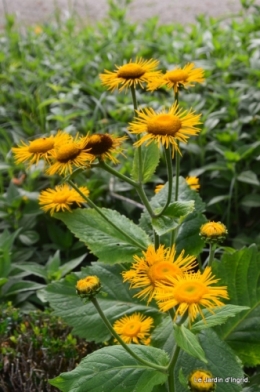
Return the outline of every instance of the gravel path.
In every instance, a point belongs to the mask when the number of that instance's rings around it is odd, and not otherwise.
[[[140,0],[133,0],[128,10],[127,15],[130,20],[136,21],[141,23],[146,18],[157,15],[161,23],[168,23],[179,22],[185,24],[194,22],[196,15],[204,13],[211,16],[223,16],[227,14],[239,12],[241,8],[240,0]],[[51,21],[54,17],[55,7],[60,8],[64,17],[68,16],[70,12],[74,10],[79,14],[81,18],[92,24],[101,19],[106,15],[108,9],[107,0],[8,0],[0,0],[0,30],[4,25],[4,14],[6,9],[8,13],[15,14],[19,23],[33,25]],[[260,5],[260,0],[256,0],[256,3]]]

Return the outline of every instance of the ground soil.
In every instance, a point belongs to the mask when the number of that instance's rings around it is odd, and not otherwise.
[[[130,20],[142,23],[147,18],[157,15],[160,22],[165,24],[179,22],[186,25],[196,21],[196,16],[203,13],[211,16],[220,17],[230,14],[237,14],[241,9],[241,5],[240,0],[145,0],[133,0],[128,7],[127,15]],[[48,22],[54,19],[55,9],[60,9],[64,18],[68,17],[72,12],[76,12],[84,22],[93,24],[105,17],[108,9],[107,0],[7,0],[0,0],[0,29],[4,28],[5,18],[5,12],[16,15],[17,21],[22,25],[35,25]],[[260,0],[256,0],[256,4],[260,5]],[[125,0],[122,0],[123,5]]]

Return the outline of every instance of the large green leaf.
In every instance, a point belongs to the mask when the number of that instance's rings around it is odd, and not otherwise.
[[[197,336],[184,326],[185,325],[177,326],[175,324],[174,329],[174,336],[175,340],[179,347],[190,355],[194,357],[199,359],[204,362],[207,363],[207,358],[206,360],[205,354],[198,340]]]
[[[141,250],[147,248],[150,242],[146,233],[125,216],[121,215],[116,211],[102,208],[101,211],[105,218],[100,215],[95,209],[76,209],[73,213],[65,212],[54,215],[66,224],[70,231],[74,233],[76,237],[83,241],[96,256],[100,258],[102,262],[111,264],[119,262],[133,262],[133,255],[140,254]],[[107,222],[112,222],[113,226]]]
[[[184,203],[194,201],[194,212],[188,214],[184,220],[180,219],[172,228],[172,216],[169,222],[169,229],[178,227],[178,234],[176,242],[177,250],[178,255],[184,248],[186,250],[186,254],[198,255],[201,251],[204,244],[199,235],[199,231],[200,227],[206,220],[202,214],[205,205],[202,201],[198,193],[191,189],[187,184],[184,178],[180,176],[179,181],[179,192],[178,203]],[[150,202],[153,209],[159,211],[166,203],[168,192],[168,183],[166,183],[162,190],[153,197]],[[141,216],[140,225],[149,235],[153,235],[153,225],[149,214],[145,211]],[[175,203],[175,176],[173,179],[173,185],[171,203]],[[164,235],[163,241],[167,246],[167,237]],[[167,220],[168,216],[165,216],[165,220]],[[165,230],[168,230],[167,226]]]
[[[45,299],[50,302],[51,307],[54,309],[56,315],[60,316],[70,325],[74,327],[73,332],[81,337],[85,338],[89,341],[94,340],[97,342],[103,342],[109,339],[111,336],[91,302],[85,303],[77,296],[75,287],[77,280],[89,275],[97,275],[102,283],[102,290],[105,294],[100,293],[97,297],[100,306],[108,319],[112,324],[119,318],[127,314],[131,314],[136,311],[160,319],[161,315],[157,308],[150,306],[133,297],[137,290],[129,290],[129,284],[123,284],[123,280],[121,274],[125,267],[118,264],[112,266],[100,263],[93,263],[93,266],[84,268],[80,273],[74,273],[69,275],[61,281],[49,284],[45,292]]]
[[[159,162],[160,156],[160,152],[157,145],[153,142],[147,146],[143,145],[141,146],[142,154],[142,179],[144,183],[148,182],[151,178],[152,177]],[[138,149],[135,150],[135,151],[131,175],[134,180],[138,182],[139,180],[139,168]]]
[[[217,325],[223,324],[229,317],[234,317],[236,314],[241,312],[241,311],[249,309],[249,307],[234,305],[224,305],[226,306],[215,308],[214,310],[214,314],[205,309],[202,311],[205,319],[203,321],[199,315],[199,321],[195,320],[195,321],[192,325],[192,331],[194,332],[198,332],[206,328],[211,328]]]
[[[156,385],[165,383],[167,379],[167,374],[161,372],[143,364],[142,364],[125,351],[123,347],[119,346],[112,346],[103,348],[87,356],[81,362],[73,371],[67,373],[63,373],[57,377],[49,381],[51,385],[55,386],[64,392],[95,392],[99,391],[108,392],[151,392]],[[144,360],[162,366],[167,366],[169,360],[167,354],[163,351],[156,348],[144,346],[128,345],[134,353]]]
[[[194,208],[194,200],[182,202],[174,202],[169,205],[165,211],[160,217],[152,219],[152,225],[157,234],[161,236],[166,233],[171,231],[179,226],[183,221],[187,215],[193,212]],[[155,210],[155,213],[159,213],[162,208]]]
[[[187,392],[187,388],[182,385],[179,378],[180,369],[187,380],[192,371],[199,369],[209,370],[212,374],[214,378],[218,377],[217,389],[215,390],[222,392],[238,392],[242,391],[242,385],[235,382],[231,382],[231,380],[225,382],[226,378],[231,377],[234,379],[243,379],[243,372],[237,358],[229,346],[219,338],[215,332],[211,329],[206,329],[198,335],[199,342],[205,353],[207,360],[207,364],[189,355],[183,351],[180,354],[174,371],[175,377],[175,392]]]
[[[170,356],[172,353],[175,345],[173,331],[173,325],[172,318],[168,315],[164,317],[163,318],[161,322],[160,322],[152,332],[151,337],[152,343],[154,347],[160,348],[167,352]]]
[[[228,343],[235,351],[239,356],[245,365],[251,366],[255,366],[260,363],[260,267],[260,255],[255,244],[247,248],[245,248],[232,254],[224,254],[220,263],[213,263],[213,271],[216,276],[221,279],[221,284],[227,285],[230,299],[230,303],[242,306],[249,306],[250,308],[227,320],[225,324],[220,327],[215,328],[220,337]]]

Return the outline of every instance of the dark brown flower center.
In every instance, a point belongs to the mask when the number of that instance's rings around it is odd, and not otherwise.
[[[88,150],[88,153],[98,156],[103,154],[109,151],[113,146],[113,141],[111,137],[109,135],[105,134],[97,134],[90,136],[90,137],[85,147],[86,150]]]

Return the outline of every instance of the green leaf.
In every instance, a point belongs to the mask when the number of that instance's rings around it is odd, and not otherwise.
[[[21,234],[19,236],[20,241],[25,245],[28,246],[30,246],[36,243],[39,239],[39,235],[36,231],[32,230],[28,230],[26,231],[25,231]]]
[[[189,248],[189,252],[187,249],[187,253],[197,255],[203,247],[204,243],[199,236],[199,228],[206,220],[201,214],[204,210],[204,205],[198,193],[191,189],[187,184],[184,178],[180,177],[179,180],[179,197],[178,202],[187,202],[194,201],[195,211],[186,217],[180,226],[177,241],[178,254],[182,249],[186,249],[187,245]],[[150,202],[151,205],[154,210],[160,210],[166,203],[168,191],[168,183],[166,183],[163,189],[152,198]],[[152,223],[149,214],[145,211],[141,216],[140,225],[146,232],[152,235],[153,231]],[[175,177],[173,178],[172,203],[175,203]],[[190,242],[190,236],[192,236],[192,240]],[[188,237],[189,241],[186,241]]]
[[[195,334],[194,334],[182,324],[181,326],[174,326],[174,336],[175,340],[179,347],[190,355],[194,357],[199,359],[205,363],[207,363],[207,358],[206,360],[205,354]]]
[[[117,264],[113,265],[109,265],[98,262],[89,267],[84,268],[80,273],[72,273],[60,281],[49,284],[44,295],[46,299],[54,310],[56,315],[58,315],[64,319],[66,323],[73,327],[73,333],[90,341],[103,342],[109,340],[111,336],[91,302],[84,303],[77,295],[75,287],[77,280],[83,278],[88,275],[94,275],[98,276],[102,284],[102,290],[97,296],[99,304],[111,324],[113,324],[119,318],[127,314],[131,314],[134,312],[141,312],[155,318],[160,318],[161,314],[157,308],[152,306],[146,306],[146,304],[133,296],[139,291],[137,290],[129,290],[129,284],[123,284],[122,273],[125,269],[124,265]]]
[[[242,182],[254,185],[260,185],[259,181],[256,174],[252,171],[243,171],[237,176],[237,180]]]
[[[57,377],[49,381],[51,385],[55,386],[64,392],[94,392],[98,391],[109,392],[152,392],[155,385],[166,383],[167,375],[148,366],[142,364],[125,351],[122,346],[112,346],[110,347],[105,347],[87,356],[81,362],[73,371],[66,373],[62,373]],[[151,347],[134,345],[128,345],[134,353],[144,360],[148,361],[161,366],[167,366],[168,362],[168,357],[166,353],[161,350]]]
[[[152,225],[158,235],[162,235],[174,229],[180,225],[188,214],[192,213],[194,209],[194,200],[182,202],[174,202],[169,205],[161,217],[152,219]],[[161,209],[155,209],[155,213],[159,213]]]
[[[142,156],[142,178],[144,183],[148,182],[154,174],[155,170],[158,165],[160,158],[160,152],[157,145],[153,142],[147,146],[143,145],[141,146]],[[138,149],[135,149],[135,151],[132,170],[131,173],[132,178],[136,181],[139,181],[139,168]]]
[[[214,310],[214,314],[210,313],[208,310],[204,309],[203,312],[205,319],[206,320],[202,320],[196,321],[192,324],[192,332],[198,332],[204,329],[213,327],[214,326],[222,324],[230,317],[234,317],[237,313],[241,312],[241,311],[249,309],[249,307],[234,305],[224,305],[226,306],[215,308]]]
[[[252,208],[253,207],[260,207],[260,195],[258,194],[249,194],[244,197],[243,198],[240,203],[241,203],[241,205]]]
[[[179,379],[179,372],[182,368],[183,375],[187,380],[192,371],[196,369],[202,369],[209,370],[212,374],[214,378],[218,377],[217,387],[216,391],[225,392],[238,392],[242,391],[242,385],[235,382],[225,382],[225,378],[243,379],[243,372],[240,364],[234,353],[228,345],[220,339],[212,329],[207,329],[198,334],[198,339],[201,346],[205,353],[208,363],[206,364],[198,359],[196,359],[185,352],[181,351],[174,371],[175,379],[175,392],[184,392],[188,391],[184,388]]]
[[[111,264],[119,262],[121,263],[133,261],[133,255],[140,254],[141,250],[147,248],[150,242],[148,236],[141,228],[137,226],[130,220],[116,211],[102,208],[101,210],[106,219],[101,216],[96,210],[90,209],[78,209],[71,213],[61,213],[54,215],[59,219],[61,219],[74,234],[78,238],[85,243],[94,254],[101,259],[102,262]],[[107,221],[108,220],[113,223],[113,226]]]
[[[178,230],[178,234],[176,242],[176,248],[177,254],[180,254],[183,249],[185,249],[185,254],[197,256],[202,250],[204,246],[204,242],[199,235],[200,228],[202,224],[203,224],[207,221],[204,215],[193,212],[192,214],[188,215]]]
[[[17,268],[29,272],[34,275],[38,276],[46,280],[47,282],[47,271],[45,267],[45,266],[40,265],[32,262],[27,262],[29,263],[17,264],[16,263]]]
[[[220,337],[228,343],[241,359],[246,366],[255,366],[260,364],[260,331],[259,327],[260,323],[260,254],[257,250],[257,246],[253,245],[248,248],[245,248],[232,254],[224,254],[220,263],[213,263],[213,272],[217,277],[221,279],[221,285],[226,285],[228,288],[228,292],[231,304],[243,306],[249,306],[250,308],[227,320],[225,324],[220,327],[215,328]]]
[[[172,320],[170,316],[166,316],[162,320],[156,327],[152,332],[151,337],[152,342],[153,346],[162,349],[168,353],[170,355],[171,355],[175,344],[174,340],[173,329],[173,324]]]
[[[67,274],[75,268],[81,264],[84,259],[86,255],[85,254],[75,259],[69,261],[63,264],[59,269],[61,272],[61,277],[65,276]]]
[[[21,292],[28,291],[33,291],[44,288],[46,286],[43,284],[41,284],[30,281],[22,281],[20,282],[14,281],[10,279],[3,289],[3,296],[6,297],[13,295],[15,295]]]

